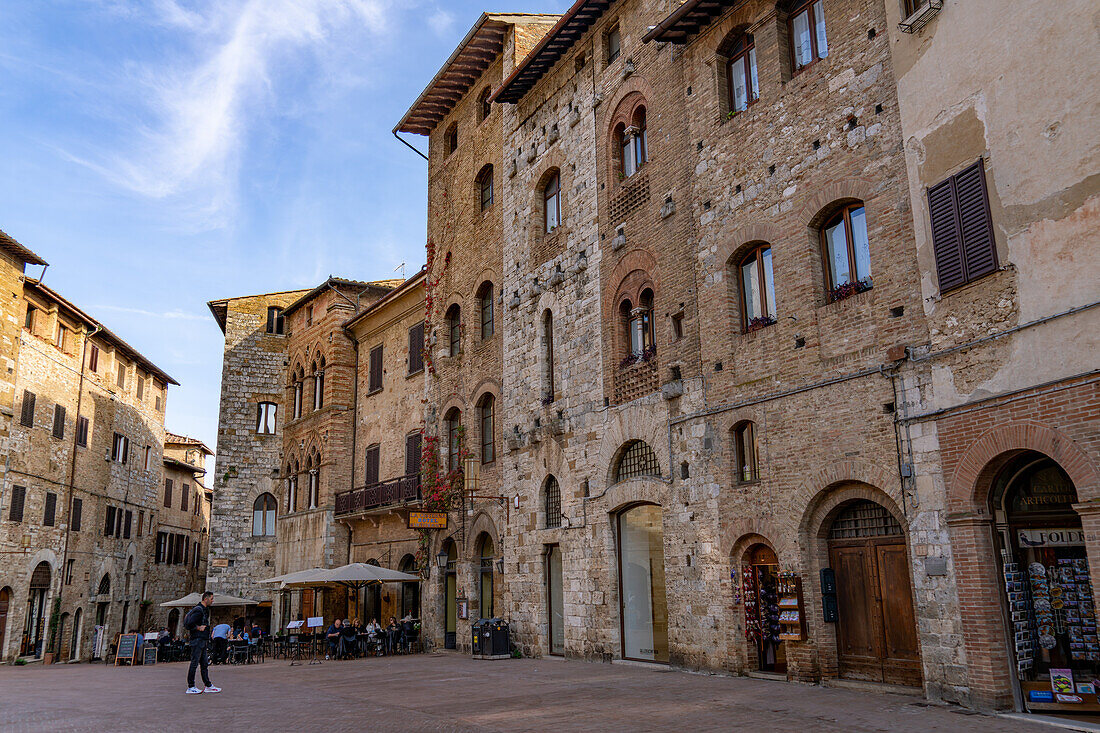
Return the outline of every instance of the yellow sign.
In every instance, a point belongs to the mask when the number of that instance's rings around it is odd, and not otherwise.
[[[228,558],[215,558],[212,562],[212,567],[227,568],[228,566]]]
[[[408,528],[413,529],[447,529],[447,514],[443,512],[410,511],[408,521]]]

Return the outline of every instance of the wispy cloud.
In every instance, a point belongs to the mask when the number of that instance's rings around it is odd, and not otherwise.
[[[153,4],[108,0],[111,12],[130,13],[149,24],[181,30],[192,43],[190,57],[150,66],[138,66],[127,81],[138,82],[150,114],[146,122],[132,131],[131,142],[125,149],[97,155],[67,154],[70,159],[94,169],[118,185],[149,198],[174,201],[182,207],[181,214],[201,228],[214,228],[225,224],[236,207],[238,178],[247,135],[264,111],[283,107],[278,97],[278,72],[300,59],[322,60],[337,45],[331,41],[335,35],[359,30],[373,35],[387,26],[390,0],[210,0],[200,8],[185,8],[173,0],[157,0]]]
[[[442,8],[437,8],[428,18],[428,24],[437,36],[442,37],[449,31],[455,20],[455,15]]]
[[[206,321],[209,317],[176,309],[174,310],[159,312],[136,308],[111,305],[95,305],[92,310],[102,310],[133,314],[156,319],[173,320]]]

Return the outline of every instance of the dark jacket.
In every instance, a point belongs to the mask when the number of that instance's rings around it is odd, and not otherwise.
[[[211,636],[211,629],[209,619],[209,609],[200,602],[186,614],[183,625],[189,632],[191,641],[204,640],[209,640]],[[205,626],[204,630],[200,631],[196,628],[199,626]]]

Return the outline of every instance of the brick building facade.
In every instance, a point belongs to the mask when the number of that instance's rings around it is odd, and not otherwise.
[[[15,403],[6,412],[5,473],[0,502],[0,542],[5,558],[0,575],[0,656],[7,660],[22,657],[71,661],[102,656],[119,632],[148,628],[159,621],[159,609],[151,610],[154,598],[182,595],[183,580],[166,575],[156,562],[155,532],[167,515],[161,508],[165,447],[164,416],[169,385],[175,381],[106,326],[41,282],[25,278],[22,263],[45,264],[27,250],[21,254],[4,234],[5,282],[13,294],[7,323],[20,326],[3,341]],[[185,556],[191,562],[195,548],[189,544]]]

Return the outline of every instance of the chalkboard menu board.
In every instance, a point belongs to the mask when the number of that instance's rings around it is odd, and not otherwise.
[[[142,638],[140,634],[121,634],[119,637],[115,665],[117,666],[125,661],[132,665],[134,663],[137,652],[139,641]]]
[[[143,655],[143,664],[146,665],[155,664],[157,660],[157,649],[156,645],[147,643],[142,649]]]

